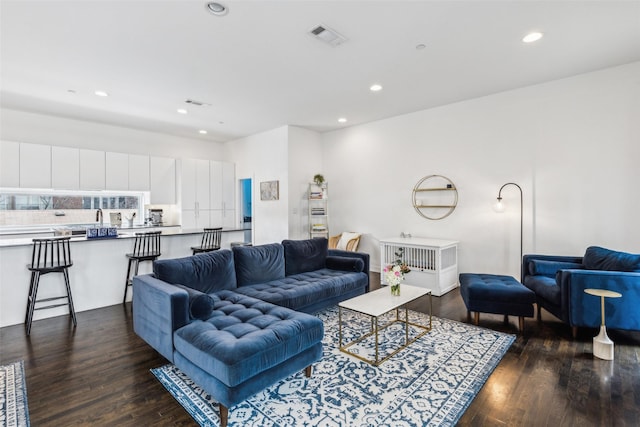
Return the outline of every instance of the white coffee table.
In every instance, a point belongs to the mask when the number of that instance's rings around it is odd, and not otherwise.
[[[339,350],[374,366],[378,366],[431,330],[432,324],[432,297],[429,289],[409,285],[401,284],[400,296],[392,296],[388,286],[382,288],[339,303]],[[343,346],[342,327],[342,312],[343,308],[369,316],[371,320],[371,328],[369,332]],[[391,353],[380,359],[379,352],[379,331],[397,322],[404,323],[405,329],[405,344],[396,349]],[[429,327],[409,322],[407,304],[425,295],[429,295]],[[352,346],[371,336],[375,336],[375,358],[371,360],[347,350]],[[378,321],[381,316],[396,309],[396,315],[394,320],[380,327]],[[409,340],[409,325],[422,329],[419,334]],[[399,307],[404,307],[405,314],[402,320],[399,315]]]

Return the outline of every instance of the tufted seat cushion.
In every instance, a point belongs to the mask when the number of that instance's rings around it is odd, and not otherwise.
[[[322,321],[315,317],[230,291],[221,291],[211,295],[214,300],[214,310],[211,317],[204,321],[195,321],[177,330],[174,334],[174,343],[176,351],[198,367],[228,386],[233,387],[258,374],[287,360],[322,341],[324,331]]]
[[[541,298],[551,302],[554,304],[559,306],[561,303],[561,291],[560,286],[557,285],[556,279],[544,276],[525,276],[525,285],[530,289],[534,291],[535,294]]]
[[[298,310],[305,311],[305,308],[318,302],[345,295],[351,292],[360,290],[369,281],[365,273],[361,272],[346,273],[342,271],[327,269],[321,269],[315,271],[297,274],[280,279],[235,289],[234,292],[241,293],[265,301],[287,307],[294,307]]]

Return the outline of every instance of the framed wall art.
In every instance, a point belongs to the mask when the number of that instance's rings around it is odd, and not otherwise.
[[[279,200],[279,181],[268,181],[260,183],[260,199],[264,201]]]

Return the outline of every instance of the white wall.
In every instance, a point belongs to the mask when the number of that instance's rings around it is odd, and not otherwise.
[[[319,133],[290,125],[289,130],[288,150],[289,186],[289,239],[305,239],[309,237],[308,230],[308,203],[307,199],[308,185],[313,180],[313,176],[318,173],[323,173],[322,166],[322,152],[321,137]]]
[[[226,156],[228,160],[236,163],[236,179],[253,178],[253,187],[253,244],[261,244],[278,242],[288,237],[288,197],[289,192],[288,179],[288,125],[279,128],[225,143]],[[260,201],[260,182],[279,180],[279,200],[273,201]]]
[[[459,272],[484,272],[519,276],[519,194],[514,186],[507,187],[503,194],[508,210],[501,215],[492,210],[500,185],[516,181],[524,190],[524,253],[581,255],[589,244],[640,253],[640,223],[637,219],[640,203],[640,62],[623,66],[392,118],[322,135],[324,169],[331,182],[332,230],[355,230],[365,233],[360,248],[372,254],[372,267],[377,268],[379,261],[378,239],[407,232],[414,236],[459,239]],[[459,206],[449,217],[438,221],[425,220],[415,212],[411,204],[412,187],[423,177],[431,174],[440,174],[452,179],[459,191]]]
[[[222,143],[198,140],[110,125],[2,108],[0,112],[1,123],[0,136],[2,140],[91,149],[115,152],[137,154],[146,154],[163,157],[184,158],[196,158],[216,160],[223,160],[224,147]]]

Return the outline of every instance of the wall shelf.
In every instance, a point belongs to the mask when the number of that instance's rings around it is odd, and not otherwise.
[[[429,175],[421,179],[414,187],[412,194],[412,200],[413,206],[418,214],[427,219],[436,220],[442,219],[448,216],[455,210],[458,200],[458,194],[457,189],[451,180],[441,175]]]

